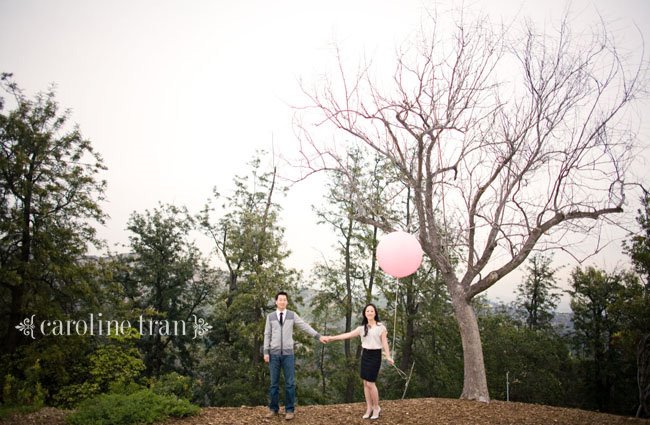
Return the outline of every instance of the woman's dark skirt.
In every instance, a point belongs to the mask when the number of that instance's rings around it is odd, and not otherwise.
[[[363,348],[362,353],[360,367],[360,375],[362,379],[371,382],[376,382],[378,374],[381,364],[381,349],[371,350]]]

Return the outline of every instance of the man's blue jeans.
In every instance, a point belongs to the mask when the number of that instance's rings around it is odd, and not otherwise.
[[[269,409],[276,412],[279,412],[279,392],[280,370],[283,371],[285,383],[285,413],[294,412],[295,398],[295,370],[294,355],[270,355],[269,363],[271,383],[269,391],[270,400]]]

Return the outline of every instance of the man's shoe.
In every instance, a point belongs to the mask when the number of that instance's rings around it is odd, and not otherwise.
[[[287,412],[285,416],[285,420],[290,420],[294,419],[294,415],[295,416],[293,412]]]
[[[265,416],[265,418],[272,418],[278,415],[278,412],[276,411],[269,411]]]

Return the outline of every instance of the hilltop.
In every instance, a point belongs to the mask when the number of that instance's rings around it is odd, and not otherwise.
[[[509,424],[548,425],[577,425],[581,424],[598,425],[650,425],[650,421],[583,410],[513,402],[493,401],[488,404],[457,399],[423,398],[424,399],[387,400],[382,402],[382,416],[377,422],[361,419],[365,409],[365,403],[301,406],[296,409],[296,418],[292,421],[285,421],[282,415],[271,419],[264,419],[267,407],[205,408],[195,417],[165,421],[164,425],[280,424],[307,425],[326,424],[331,425],[376,424],[425,425],[433,424],[448,425],[497,425]]]
[[[619,416],[583,410],[513,402],[493,401],[488,404],[456,399],[424,398],[423,399],[387,400],[382,402],[382,416],[377,422],[361,419],[365,407],[364,403],[300,406],[296,409],[296,418],[290,422],[284,420],[284,416],[280,415],[272,419],[265,419],[266,407],[215,407],[203,408],[197,416],[180,419],[171,419],[156,425],[222,425],[277,424],[308,425],[325,424],[329,425],[380,424],[411,425],[503,425],[507,424],[520,425],[650,425],[650,420]],[[20,415],[0,422],[7,425],[65,425],[66,411],[48,407],[27,415]]]

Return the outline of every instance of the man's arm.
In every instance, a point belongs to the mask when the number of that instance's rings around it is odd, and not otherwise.
[[[267,362],[269,361],[270,348],[271,338],[272,337],[271,332],[271,328],[270,319],[268,315],[267,315],[266,319],[264,335],[263,351],[264,357],[264,361]]]
[[[294,325],[298,326],[301,330],[320,340],[321,339],[321,335],[316,331],[299,316],[294,312]]]

